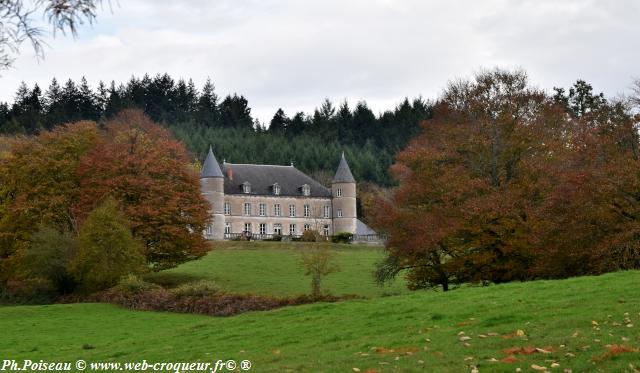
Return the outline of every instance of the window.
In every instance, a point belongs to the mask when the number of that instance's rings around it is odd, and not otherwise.
[[[341,188],[337,188],[336,195],[338,197],[342,197],[342,190]]]
[[[225,202],[224,205],[224,215],[230,215],[231,213],[231,209],[230,204],[229,202]]]
[[[259,215],[262,216],[266,216],[266,204],[262,203],[260,203],[259,206]]]
[[[282,235],[282,224],[278,223],[275,223],[274,226],[274,234],[277,235]]]
[[[230,234],[231,232],[231,223],[225,223],[224,233],[226,234]]]
[[[208,224],[206,228],[206,235],[208,236],[212,236],[213,234],[213,226],[212,224]]]
[[[304,205],[304,217],[310,217],[311,213],[310,215],[310,206],[308,205]]]
[[[278,183],[274,183],[276,184],[273,184],[273,194],[276,195],[280,195],[281,191],[281,188],[279,184]]]
[[[244,215],[247,216],[251,216],[251,204],[249,203],[244,203]]]
[[[330,230],[329,225],[324,225],[323,230],[324,236],[329,236],[330,232]]]
[[[245,223],[244,226],[244,232],[251,233],[252,231],[252,224],[250,223]]]
[[[266,233],[266,223],[260,223],[259,227],[259,231],[261,235],[265,235]]]
[[[249,182],[245,182],[242,184],[243,192],[243,193],[247,194],[251,193],[251,184]]]
[[[310,189],[309,185],[306,184],[302,186],[302,191],[304,196],[309,196],[310,194]]]
[[[324,218],[330,218],[331,212],[331,207],[327,205],[328,206],[324,206]]]
[[[279,204],[274,204],[274,216],[281,216],[281,205]]]
[[[337,217],[341,218],[342,217],[343,217],[342,209],[340,208],[338,208],[337,211]]]
[[[310,224],[304,224],[304,231],[306,231],[310,230]]]
[[[289,227],[289,235],[293,235],[292,236],[296,234],[296,225],[294,224],[290,224]]]
[[[296,213],[295,205],[289,205],[289,216],[291,217],[295,217]]]

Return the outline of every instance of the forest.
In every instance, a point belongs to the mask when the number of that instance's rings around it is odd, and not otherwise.
[[[159,74],[152,77],[145,75],[141,78],[132,77],[128,82],[120,84],[100,82],[94,90],[83,77],[79,83],[69,80],[61,84],[55,77],[44,91],[36,84],[30,87],[24,82],[18,87],[13,103],[0,103],[0,134],[36,134],[43,130],[51,130],[62,124],[86,120],[104,123],[126,108],[141,108],[149,118],[167,128],[186,145],[193,162],[202,160],[209,145],[213,145],[218,159],[238,163],[293,164],[298,168],[325,183],[329,181],[341,152],[345,151],[356,179],[388,187],[394,183],[388,172],[396,152],[404,148],[410,139],[420,133],[420,121],[430,118],[432,103],[419,98],[403,100],[393,109],[376,116],[363,100],[351,108],[346,101],[336,105],[326,98],[313,113],[298,112],[288,115],[279,108],[269,123],[261,123],[252,116],[248,100],[242,95],[234,94],[221,98],[216,94],[214,85],[209,79],[199,90],[191,80],[175,79],[167,74]]]

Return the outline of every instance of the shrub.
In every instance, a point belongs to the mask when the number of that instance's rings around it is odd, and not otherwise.
[[[266,241],[282,241],[282,236],[280,235],[274,234],[271,238],[263,240]]]
[[[57,290],[59,293],[66,294],[73,291],[76,285],[71,275],[67,270],[66,266],[74,249],[75,243],[74,238],[70,232],[61,232],[54,228],[47,226],[40,226],[38,230],[33,234],[30,246],[26,251],[21,263],[24,268],[24,272],[31,278],[39,278],[48,280]]]
[[[326,247],[315,247],[310,249],[309,249],[302,254],[301,263],[305,269],[305,275],[311,276],[311,294],[312,298],[320,298],[322,294],[321,289],[321,281],[324,276],[339,271],[339,267],[334,263],[335,255]]]
[[[125,293],[130,293],[134,294],[149,290],[162,288],[159,285],[142,280],[142,279],[134,274],[129,274],[122,277],[118,283],[114,288],[117,292],[118,291]]]
[[[339,297],[327,295],[321,295],[317,297],[306,296],[279,298],[246,294],[218,294],[202,296],[177,296],[174,291],[168,291],[162,288],[145,290],[138,293],[124,293],[114,288],[85,297],[83,301],[96,302],[106,302],[119,305],[134,310],[204,314],[216,316],[230,316],[251,311],[265,311],[287,306],[306,304],[319,301],[326,302],[334,302],[346,299],[354,299],[358,297],[352,295]],[[76,302],[80,299],[67,299],[71,302]]]
[[[318,231],[314,230],[307,230],[303,232],[303,233],[300,240],[304,242],[320,242],[321,240],[321,236]]]
[[[220,288],[215,282],[206,280],[201,280],[195,282],[183,284],[171,290],[172,294],[176,295],[178,297],[200,297],[212,295],[216,294],[220,292]]]
[[[0,289],[0,303],[23,304],[45,304],[53,302],[58,295],[57,289],[48,280],[40,278],[31,278],[33,279],[17,280],[11,280],[7,282],[4,288]]]
[[[344,243],[348,244],[352,241],[353,235],[352,233],[345,232],[341,232],[332,236],[331,241],[334,243]]]
[[[126,219],[118,210],[116,201],[109,197],[97,208],[90,213],[80,230],[76,252],[69,264],[68,268],[84,292],[90,292],[108,288],[116,284],[121,277],[133,273],[141,273],[145,260],[141,244],[133,238]]]

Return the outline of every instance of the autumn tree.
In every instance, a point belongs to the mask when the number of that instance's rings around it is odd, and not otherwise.
[[[77,231],[78,220],[73,208],[79,200],[80,190],[80,179],[76,172],[81,157],[97,143],[98,129],[94,122],[81,122],[57,128],[50,132],[44,132],[35,137],[20,137],[10,140],[10,151],[0,158],[0,284],[12,274],[17,266],[16,261],[30,245],[33,233],[42,225],[52,227],[60,231]]]
[[[378,268],[377,279],[384,282],[405,270],[412,289],[440,286],[447,291],[452,284],[464,282],[502,282],[525,278],[532,257],[528,240],[527,212],[536,202],[536,191],[531,182],[536,172],[523,172],[539,157],[544,157],[545,149],[549,144],[542,140],[545,134],[542,124],[553,123],[553,114],[543,93],[528,87],[526,73],[495,70],[480,72],[474,80],[452,82],[434,109],[434,118],[424,123],[423,132],[399,155],[392,170],[400,184],[391,199],[382,202],[377,214],[377,225],[389,234],[387,246],[389,256]]]
[[[130,222],[134,237],[143,242],[145,255],[150,265],[156,269],[170,267],[205,254],[207,247],[202,234],[208,218],[206,201],[200,195],[198,175],[188,165],[188,158],[183,145],[172,138],[168,131],[149,120],[140,110],[126,110],[106,123],[106,131],[101,135],[99,143],[81,159],[78,169],[81,197],[75,211],[80,216],[85,216],[108,197],[113,197],[121,204],[123,212]]]
[[[637,121],[624,103],[607,101],[602,94],[594,94],[590,86],[580,80],[563,100],[563,90],[557,90],[553,98],[528,87],[525,73],[495,70],[481,73],[473,80],[452,82],[434,109],[434,118],[423,125],[423,132],[398,156],[393,171],[401,184],[391,199],[382,203],[377,214],[377,224],[389,233],[388,256],[376,272],[380,282],[406,271],[411,289],[442,286],[446,291],[450,284],[465,282],[493,283],[540,278],[558,278],[640,267],[639,195],[637,191],[640,186]]]
[[[601,120],[595,121],[584,118],[571,119],[570,141],[565,145],[563,152],[556,152],[555,162],[546,168],[546,176],[556,186],[550,189],[543,203],[535,213],[538,223],[534,232],[538,248],[536,264],[532,270],[535,277],[556,278],[589,274],[597,274],[616,270],[640,268],[640,181],[637,126],[632,115],[619,103],[605,102],[601,103]]]

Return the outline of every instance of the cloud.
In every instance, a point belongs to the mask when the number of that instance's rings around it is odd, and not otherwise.
[[[259,120],[267,121],[280,106],[290,115],[299,110],[310,111],[326,97],[337,102],[347,98],[351,103],[366,99],[375,111],[389,109],[405,96],[435,98],[450,79],[468,76],[482,67],[523,68],[529,72],[533,82],[542,88],[569,85],[580,77],[594,84],[595,89],[612,96],[627,89],[633,76],[639,75],[636,64],[640,56],[638,41],[640,26],[636,19],[640,6],[634,1],[483,0],[422,1],[406,0],[299,1],[265,0],[261,1],[129,0],[102,12],[95,27],[82,30],[78,40],[58,38],[49,42],[51,47],[44,62],[36,63],[27,49],[19,58],[15,68],[0,77],[0,100],[10,100],[21,80],[47,86],[52,77],[78,79],[84,75],[90,81],[126,81],[130,76],[168,72],[175,77],[193,78],[200,86],[209,75],[213,79],[219,95],[237,92],[247,97]]]

